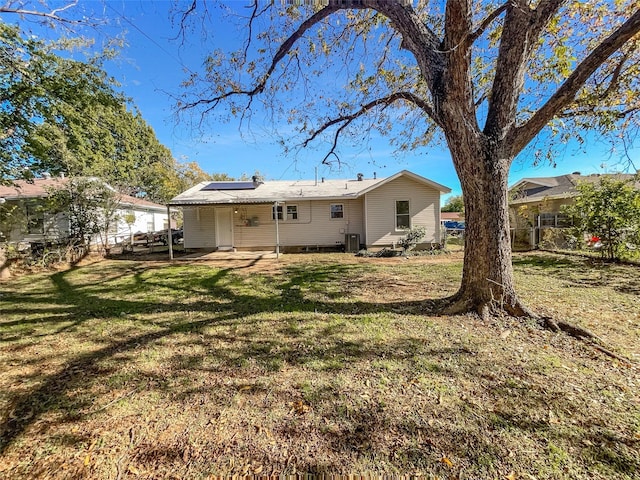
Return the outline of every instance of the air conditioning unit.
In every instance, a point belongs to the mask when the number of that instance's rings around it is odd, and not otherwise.
[[[357,253],[360,249],[360,234],[345,234],[345,252],[350,252]]]

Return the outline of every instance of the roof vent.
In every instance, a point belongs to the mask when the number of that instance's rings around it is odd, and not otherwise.
[[[374,180],[377,179],[377,173],[375,172],[373,172],[373,178]]]
[[[260,178],[256,175],[251,176],[253,184],[257,186],[258,185],[264,183],[264,182],[260,180]]]
[[[571,173],[573,174],[571,175],[581,175],[581,172],[577,171],[575,171]]]
[[[357,180],[359,181],[363,181],[363,179],[364,175],[362,173],[358,173],[357,176]]]

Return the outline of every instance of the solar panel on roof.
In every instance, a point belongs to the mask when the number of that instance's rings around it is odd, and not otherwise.
[[[252,190],[256,188],[256,184],[253,182],[211,182],[200,190]]]

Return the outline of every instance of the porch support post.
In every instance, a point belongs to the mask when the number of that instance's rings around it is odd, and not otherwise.
[[[173,260],[173,253],[172,238],[171,217],[170,207],[171,206],[167,205],[167,211],[168,223],[167,232],[168,236],[167,237],[168,241],[169,253],[169,261]]]
[[[276,201],[274,204],[275,227],[276,229],[276,258],[279,259],[280,249],[279,227],[278,208],[279,204],[280,203]]]

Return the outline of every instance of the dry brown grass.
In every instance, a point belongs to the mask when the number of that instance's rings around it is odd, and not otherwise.
[[[412,258],[360,259],[346,255],[286,255],[280,261],[185,263],[107,261],[58,272],[24,277],[2,285],[0,331],[0,476],[11,478],[205,478],[209,475],[284,475],[298,473],[421,475],[431,478],[638,478],[640,474],[640,374],[637,366],[612,360],[585,344],[512,318],[497,318],[487,324],[472,316],[442,317],[434,313],[440,299],[455,292],[461,269],[460,255]],[[599,334],[618,354],[640,360],[640,276],[638,267],[602,265],[585,260],[551,255],[519,255],[514,260],[519,287],[527,303],[537,310],[581,324]]]

